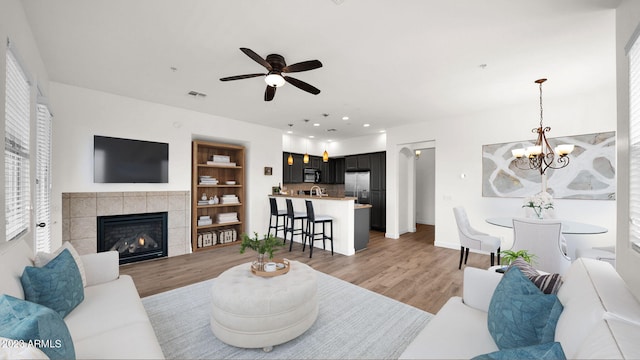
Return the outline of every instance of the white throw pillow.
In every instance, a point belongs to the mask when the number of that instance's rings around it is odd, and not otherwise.
[[[83,285],[83,287],[87,287],[87,283],[85,271],[82,260],[77,252],[70,242],[65,241],[62,246],[52,253],[38,252],[35,258],[34,263],[36,267],[43,267],[50,261],[61,253],[64,249],[68,249],[72,256],[75,261],[80,273]]]
[[[49,359],[46,354],[32,344],[30,344],[27,342],[0,337],[0,360],[31,359]]]

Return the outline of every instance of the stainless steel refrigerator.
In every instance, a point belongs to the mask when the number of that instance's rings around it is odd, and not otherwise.
[[[359,171],[357,172],[346,172],[345,177],[345,196],[350,197],[357,197],[357,202],[364,204],[370,204],[370,196],[369,192],[370,184],[370,171]]]

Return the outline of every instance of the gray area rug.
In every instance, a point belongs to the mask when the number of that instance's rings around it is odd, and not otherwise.
[[[319,315],[314,325],[298,338],[274,347],[268,354],[260,349],[243,349],[228,345],[215,338],[209,327],[210,309],[210,290],[213,279],[141,299],[167,359],[396,359],[431,319],[431,314],[328,275],[318,272],[318,283]]]

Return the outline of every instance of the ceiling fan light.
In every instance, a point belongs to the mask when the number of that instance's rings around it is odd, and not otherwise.
[[[280,74],[276,73],[270,73],[265,77],[265,81],[269,86],[274,87],[280,87],[284,85],[285,84],[285,80],[284,79]]]

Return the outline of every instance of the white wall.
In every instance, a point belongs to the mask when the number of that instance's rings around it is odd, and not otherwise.
[[[2,0],[0,4],[0,36],[4,50],[6,46],[6,39],[10,39],[21,64],[29,76],[32,86],[31,96],[34,104],[37,96],[36,88],[39,88],[44,96],[48,95],[48,87],[49,83],[48,76],[29,26],[20,1],[14,0]],[[5,91],[6,85],[6,75],[4,70],[6,67],[5,50],[0,57],[0,100],[0,115],[3,120],[3,124],[0,128],[0,145],[4,148]],[[31,123],[31,152],[35,154],[35,114],[32,114]],[[31,246],[33,245],[33,229],[26,233],[20,238]],[[0,246],[4,244],[6,240],[4,234],[6,235],[5,222],[0,222]],[[4,170],[0,174],[0,188],[5,189]],[[35,161],[31,161],[31,179],[35,179]],[[0,209],[0,218],[6,218],[4,205]],[[4,189],[0,193],[0,202],[4,203]],[[35,186],[31,186],[31,193],[35,195]],[[36,222],[32,214],[31,225]],[[32,200],[32,207],[36,204]],[[35,181],[31,183],[35,185]]]
[[[245,202],[247,218],[245,228],[247,232],[266,233],[268,226],[269,208],[267,195],[271,192],[271,187],[282,181],[281,140],[280,130],[173,107],[53,82],[51,86],[51,99],[55,106],[53,137],[53,217],[55,221],[53,228],[54,248],[61,243],[61,194],[65,192],[152,191],[190,191],[191,177],[191,140],[198,139],[237,144],[246,146],[247,167],[245,171],[247,185]],[[164,142],[169,143],[169,184],[98,184],[93,182],[93,135],[101,135]],[[273,168],[273,176],[266,176],[263,171],[266,166]]]
[[[387,237],[397,238],[400,232],[398,215],[402,206],[399,187],[405,174],[399,170],[399,148],[406,144],[435,140],[436,186],[435,245],[458,249],[459,243],[452,208],[458,205],[465,206],[473,224],[478,230],[503,236],[509,245],[512,238],[511,232],[485,223],[485,217],[510,216],[520,211],[523,199],[493,198],[482,197],[481,188],[482,163],[481,158],[482,145],[528,139],[532,137],[530,130],[537,126],[538,100],[535,96],[528,103],[460,117],[427,121],[422,123],[389,129],[387,133]],[[574,96],[563,98],[546,95],[544,100],[545,114],[545,125],[552,126],[551,137],[611,131],[616,129],[616,96],[614,72],[614,60],[612,55],[611,65],[597,71],[611,71],[611,80],[596,91],[589,93],[580,92],[581,84],[575,84],[576,90]],[[557,212],[562,218],[596,224],[608,228],[610,233],[594,236],[590,241],[600,244],[613,243],[615,236],[616,205],[613,201],[566,200],[559,198],[556,202]],[[562,81],[562,79],[550,79],[547,88],[551,87],[552,81]],[[529,86],[535,86],[533,78]],[[612,42],[610,51],[614,52]]]
[[[629,124],[629,92],[628,88],[629,84],[628,60],[624,49],[634,31],[640,23],[640,1],[623,1],[616,11],[616,36],[617,76],[617,107],[618,113],[617,120],[618,130],[617,135],[618,149],[618,204],[617,208],[618,214],[617,223],[618,233],[616,247],[616,266],[617,270],[625,280],[636,297],[640,297],[640,254],[631,249],[628,234],[629,222],[629,183],[628,179],[629,173],[629,134],[628,130]]]
[[[304,154],[306,152],[310,155],[322,156],[325,148],[331,157],[340,157],[348,155],[360,154],[384,151],[386,150],[386,133],[382,133],[357,137],[329,142],[321,140],[312,139],[302,136],[295,134],[284,134],[282,137],[282,148],[284,152],[300,153]]]
[[[416,161],[416,172],[415,176],[416,180],[416,222],[422,224],[435,225],[435,148],[428,148],[426,149],[419,149],[421,154]]]

